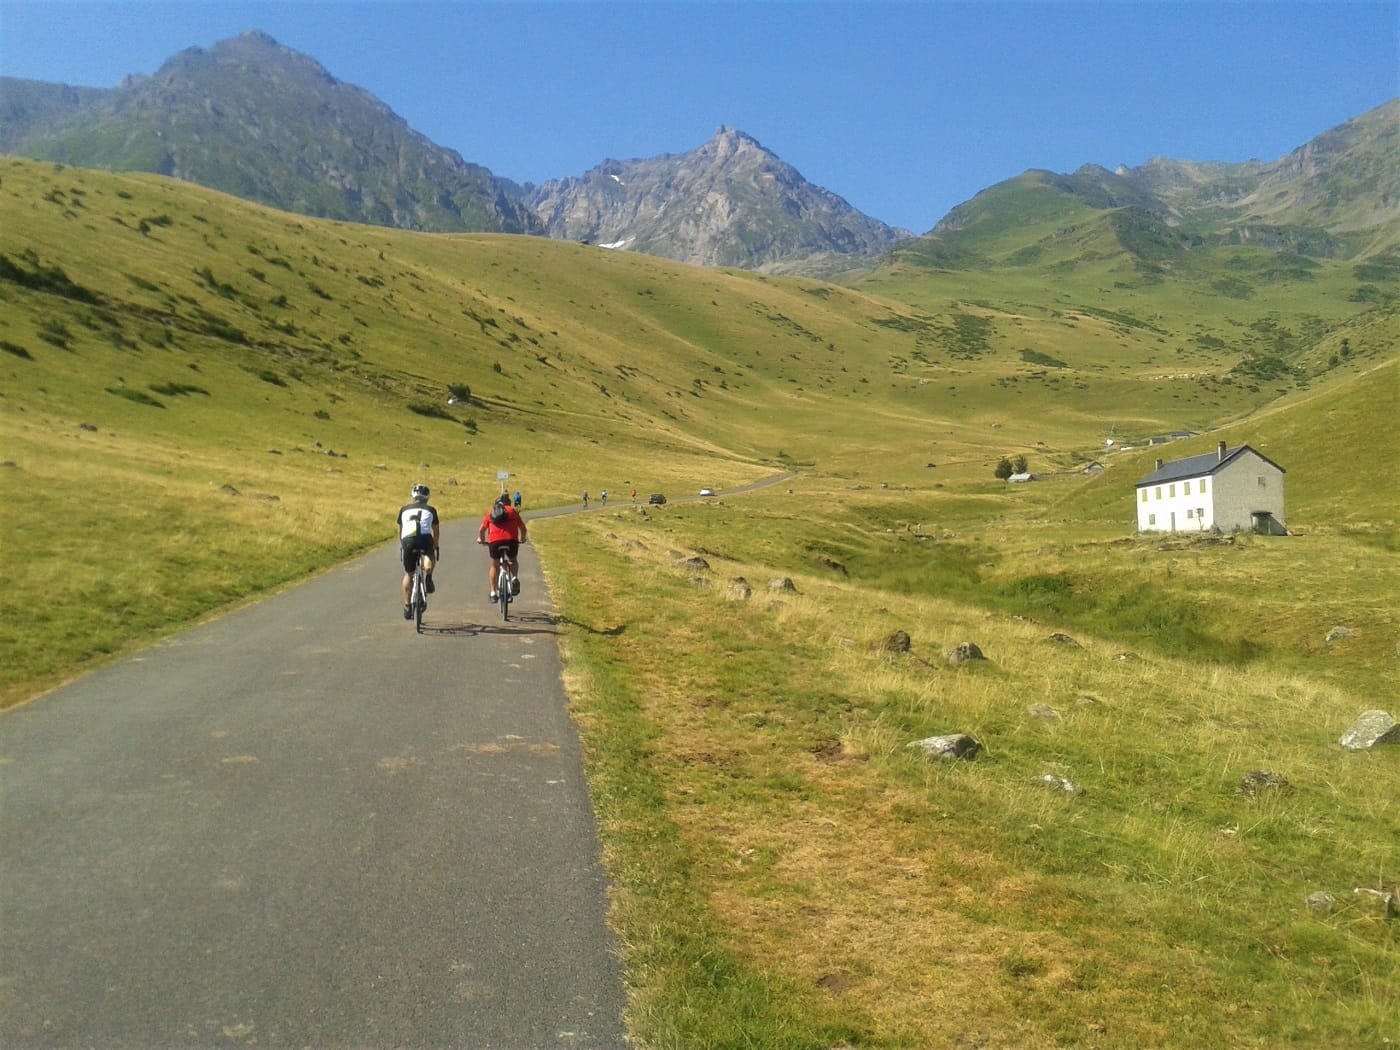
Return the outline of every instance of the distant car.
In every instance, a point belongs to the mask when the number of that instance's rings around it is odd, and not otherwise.
[[[714,496],[715,494],[714,490],[708,487],[700,489],[698,494],[701,496]]]
[[[654,493],[648,496],[648,504],[653,505],[664,505],[667,501],[665,496],[660,493]]]

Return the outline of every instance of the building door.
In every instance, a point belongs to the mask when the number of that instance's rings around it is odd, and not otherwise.
[[[1174,532],[1177,530],[1176,517],[1176,512],[1173,510],[1170,515],[1170,531]]]

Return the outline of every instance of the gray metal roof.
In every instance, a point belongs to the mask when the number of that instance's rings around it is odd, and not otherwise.
[[[1232,449],[1227,448],[1223,457],[1214,451],[1166,463],[1161,467],[1137,482],[1136,487],[1165,483],[1212,474],[1217,472],[1247,450],[1283,472],[1283,468],[1247,445],[1242,445]]]

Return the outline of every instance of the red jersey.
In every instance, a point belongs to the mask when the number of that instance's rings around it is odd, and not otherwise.
[[[513,506],[504,503],[503,508],[507,520],[500,524],[493,522],[489,510],[483,518],[481,526],[487,529],[486,537],[487,543],[492,543],[511,540],[519,540],[521,531],[524,526],[523,520]]]

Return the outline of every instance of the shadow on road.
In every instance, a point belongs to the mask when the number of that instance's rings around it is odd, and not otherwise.
[[[621,624],[608,628],[599,628],[565,616],[556,616],[552,618],[556,624],[565,624],[578,628],[591,634],[602,636],[615,637],[622,635],[626,629],[626,624]]]
[[[467,622],[423,622],[421,634],[448,637],[476,636],[488,634],[497,635],[559,635],[557,628],[567,625],[597,636],[620,637],[626,630],[625,623],[603,629],[565,616],[548,613],[524,613],[514,615],[511,621],[503,623],[480,624]]]
[[[450,637],[493,635],[523,636],[528,635],[556,635],[559,618],[549,614],[539,613],[535,614],[517,614],[510,621],[491,624],[480,624],[464,622],[423,623],[421,633],[425,635],[434,635]]]

